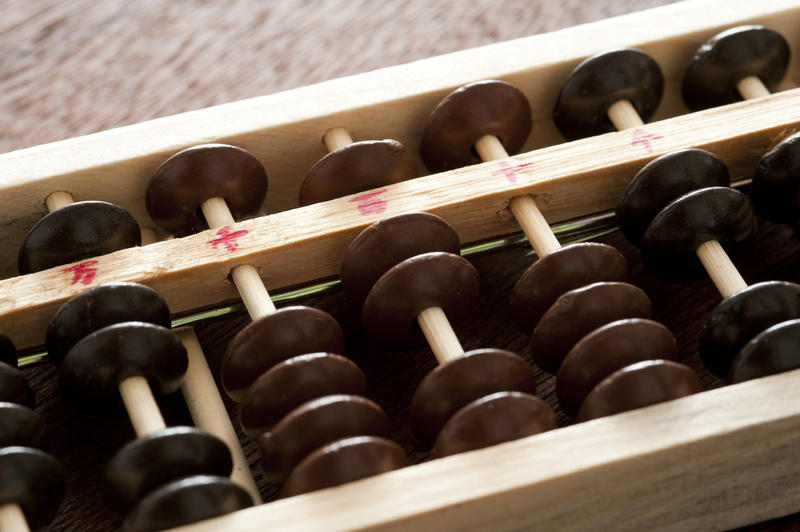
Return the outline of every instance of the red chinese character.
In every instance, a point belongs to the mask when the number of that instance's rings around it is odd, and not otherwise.
[[[246,230],[233,231],[230,226],[225,226],[217,231],[218,238],[213,239],[207,242],[215,249],[218,249],[218,246],[224,245],[226,250],[231,253],[235,252],[238,247],[238,240],[250,232]]]
[[[96,260],[89,260],[77,264],[62,270],[62,272],[73,274],[71,285],[74,285],[80,283],[84,285],[90,285],[95,280],[98,269],[92,267],[99,262]]]
[[[642,145],[647,153],[651,153],[653,149],[650,142],[663,138],[663,136],[651,134],[644,130],[639,128],[633,129],[633,138],[631,142],[631,146]]]
[[[512,165],[505,161],[500,161],[498,164],[501,168],[492,172],[493,177],[494,176],[504,175],[507,180],[511,183],[517,183],[517,172],[522,169],[532,165],[530,162],[526,163],[521,163],[516,165]]]
[[[350,199],[349,202],[358,204],[356,205],[361,215],[380,214],[386,211],[387,207],[387,202],[377,197],[381,194],[387,191],[387,189],[379,189],[361,194]]]

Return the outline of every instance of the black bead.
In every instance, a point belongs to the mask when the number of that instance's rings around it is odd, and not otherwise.
[[[723,378],[728,375],[732,361],[747,342],[769,327],[788,320],[800,318],[800,285],[782,281],[771,281],[753,285],[730,296],[715,308],[701,335],[699,349],[701,359],[706,367],[713,373]]]
[[[648,228],[642,240],[641,257],[645,268],[653,275],[665,281],[682,282],[701,275],[703,268],[695,252],[702,243],[715,240],[725,243],[741,242],[756,231],[755,215],[747,198],[737,190],[724,187],[710,187],[688,193],[673,201],[660,211]]]
[[[61,465],[50,455],[37,449],[26,447],[14,446],[0,449],[0,505],[11,503],[20,504],[31,529],[37,529],[51,522],[55,516],[64,494],[64,474]]]
[[[6,402],[0,402],[0,448],[11,446],[20,446],[38,448],[43,448],[47,442],[47,435],[45,426],[40,416],[29,408],[18,404]]]
[[[754,174],[750,191],[750,198],[756,213],[763,218],[776,222],[789,223],[800,220],[800,134],[794,134],[783,141],[763,156]]]
[[[770,90],[774,89],[784,76],[789,62],[790,51],[787,42],[780,34],[762,26],[742,26],[721,32],[703,44],[696,52],[684,76],[682,90],[684,102],[691,110],[695,111],[735,102],[742,99],[736,86],[739,81],[751,75],[757,76]]]
[[[156,325],[140,322],[127,322],[109,326],[94,332],[80,341],[69,351],[60,368],[59,383],[63,395],[80,409],[93,413],[101,413],[116,410],[121,402],[118,390],[119,383],[129,377],[138,376],[146,377],[155,395],[172,393],[180,387],[188,365],[186,350],[177,336],[167,329]]]
[[[765,376],[800,368],[800,351],[798,347],[800,343],[800,320],[790,320],[771,327],[758,335],[747,343],[733,361],[729,375],[729,379],[732,383],[736,383]]]
[[[124,532],[148,532],[162,530],[192,523],[233,512],[252,506],[253,502],[248,493],[241,487],[226,478],[217,476],[193,476],[167,484],[153,491],[142,500],[125,520],[123,527]]]
[[[718,157],[711,153],[698,149],[687,149],[669,153],[655,159],[640,170],[628,186],[616,209],[621,229],[631,243],[638,246],[649,225],[661,209],[677,198],[691,191],[714,186],[726,187],[730,185],[730,178],[728,169]]]
[[[47,353],[56,364],[60,364],[73,345],[93,332],[107,326],[128,321],[138,321],[150,323],[167,328],[171,325],[169,308],[159,294],[147,286],[126,282],[106,284],[89,289],[72,298],[62,305],[49,324],[46,337]]]
[[[35,395],[29,384],[19,369],[0,362],[0,401],[13,403],[25,406],[31,409],[35,407]]]
[[[106,254],[122,249],[141,245],[141,235],[137,222],[127,211],[113,204],[97,201],[84,201],[67,205],[45,216],[29,231],[21,247],[18,262],[18,268],[21,274],[36,272],[69,263]]]
[[[643,121],[649,120],[659,105],[663,92],[664,80],[659,66],[650,56],[643,52],[633,49],[619,49],[602,53],[588,58],[575,68],[560,91],[553,113],[555,124],[567,140],[574,140],[617,130],[607,117],[607,111],[612,104],[621,100],[629,100]]]
[[[0,332],[0,363],[4,363],[14,367],[18,367],[18,361],[16,348],[12,340],[4,333]]]

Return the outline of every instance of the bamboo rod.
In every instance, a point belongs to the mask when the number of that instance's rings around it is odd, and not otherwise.
[[[137,437],[142,437],[165,429],[166,425],[147,381],[143,376],[134,376],[123,380],[119,385],[119,391]]]
[[[628,100],[619,100],[610,106],[607,112],[608,117],[616,129],[619,131],[640,127],[645,124],[634,107]]]
[[[757,76],[753,76],[751,75],[740,80],[737,84],[737,89],[744,100],[748,100],[768,96],[771,94],[769,90]]]
[[[353,140],[348,131],[340,127],[335,127],[326,131],[323,137],[323,141],[330,153],[331,152],[349,145],[353,143]]]
[[[48,195],[45,201],[48,211],[51,213],[70,204],[74,203],[74,199],[71,193],[64,191],[55,191]]]
[[[440,307],[432,307],[422,310],[417,318],[419,324],[439,364],[444,364],[457,358],[463,355],[464,351],[442,308]]]
[[[718,241],[714,240],[703,243],[697,248],[696,252],[703,265],[711,279],[723,298],[726,298],[733,294],[742,290],[748,286],[729,257]]]
[[[0,532],[29,532],[30,529],[22,509],[17,503],[8,503],[0,506]]]

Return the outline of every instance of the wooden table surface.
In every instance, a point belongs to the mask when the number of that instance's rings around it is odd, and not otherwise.
[[[0,102],[4,124],[0,138],[2,152],[276,91],[488,43],[517,38],[668,3],[663,0],[617,0],[606,2],[524,0],[451,2],[447,0],[262,2],[239,0],[218,3],[184,0],[127,2],[123,0],[57,2],[50,0],[0,0]],[[63,461],[68,473],[67,495],[52,530],[109,530],[119,528],[120,518],[104,508],[101,480],[104,463],[134,435],[126,418],[100,422],[77,415],[60,400],[54,367],[46,362],[26,371],[37,391],[38,408],[51,430],[53,454]],[[364,368],[370,384],[370,396],[385,408],[393,423],[393,437],[407,449],[415,463],[428,457],[413,446],[407,431],[407,407],[415,385],[436,364],[428,349],[396,353],[366,341],[359,330],[357,312],[337,293],[304,302],[329,311],[341,321],[348,338],[348,355]],[[532,260],[528,249],[518,247],[472,259],[481,274],[483,289],[480,302],[469,322],[457,327],[465,348],[496,347],[515,351],[530,360],[527,337],[511,325],[506,304],[513,283]],[[723,384],[702,368],[696,354],[699,329],[720,298],[707,278],[685,285],[660,284],[641,269],[638,252],[616,232],[600,240],[618,246],[630,261],[633,283],[643,288],[653,300],[656,317],[675,332],[685,361],[695,367],[708,389]],[[757,236],[733,258],[748,282],[776,279],[800,282],[800,258],[797,228],[763,223]],[[242,315],[199,326],[198,333],[214,371],[232,335],[250,320]],[[179,395],[164,400],[167,424],[191,423]],[[754,526],[750,530],[800,530],[800,519],[797,515]],[[552,377],[539,374],[539,394],[555,406]],[[258,476],[256,447],[242,436],[245,449]],[[265,499],[275,498],[275,487],[260,483]],[[237,418],[237,408],[231,404],[232,417]]]

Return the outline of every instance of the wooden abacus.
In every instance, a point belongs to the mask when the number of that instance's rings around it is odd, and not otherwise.
[[[685,147],[707,148],[725,161],[735,181],[748,178],[768,146],[800,127],[800,69],[794,57],[783,85],[774,95],[690,114],[681,101],[679,88],[682,72],[700,43],[723,29],[747,23],[763,24],[783,34],[796,54],[800,49],[800,8],[791,0],[761,2],[709,0],[678,4],[568,30],[480,48],[290,91],[0,155],[5,198],[0,219],[7,226],[29,227],[44,211],[43,200],[54,191],[68,190],[75,198],[95,198],[98,183],[103,183],[102,199],[123,206],[145,227],[155,227],[145,210],[144,193],[148,178],[162,161],[182,148],[211,140],[245,148],[265,165],[271,180],[266,210],[272,214],[235,224],[240,236],[233,247],[218,229],[105,255],[89,266],[92,278],[78,276],[82,270],[58,268],[14,278],[14,261],[23,231],[1,235],[0,326],[21,347],[41,346],[47,322],[61,303],[89,286],[113,281],[135,281],[154,287],[179,315],[237,299],[234,287],[224,281],[235,265],[252,264],[271,288],[290,287],[337,275],[345,247],[363,227],[386,216],[411,211],[435,212],[454,226],[463,242],[476,242],[520,230],[507,208],[510,198],[530,193],[550,224],[613,208],[633,174],[656,156]],[[273,526],[289,530],[350,529],[445,529],[590,527],[600,522],[624,528],[724,528],[800,511],[797,396],[798,374],[794,372],[710,391],[677,401],[405,469],[325,491],[287,499],[186,528],[193,530],[254,530]],[[520,87],[531,102],[535,130],[519,155],[295,209],[298,186],[307,169],[325,152],[320,137],[331,128],[344,128],[362,138],[394,138],[416,148],[427,116],[444,94],[467,82],[499,78]],[[649,53],[660,65],[668,84],[657,114],[648,125],[565,144],[550,115],[558,90],[575,64],[599,51],[630,45]],[[712,25],[705,13],[715,12]]]

